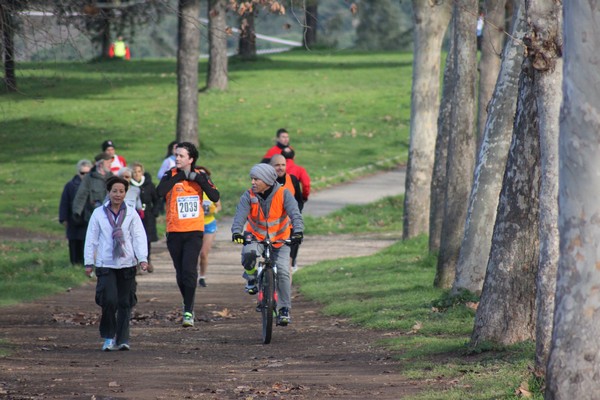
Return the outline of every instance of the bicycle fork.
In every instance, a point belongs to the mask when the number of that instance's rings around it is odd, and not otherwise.
[[[257,304],[256,311],[261,312],[263,306],[264,294],[262,287],[262,276],[263,266],[259,265],[257,269],[257,280],[259,287],[257,299]],[[276,319],[277,315],[277,304],[278,300],[277,281],[277,269],[276,265],[273,269],[273,276],[274,280],[273,285],[274,285],[273,292],[274,299],[273,308],[273,314]]]

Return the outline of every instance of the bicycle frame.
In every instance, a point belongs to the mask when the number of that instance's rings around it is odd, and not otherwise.
[[[277,320],[277,287],[278,283],[277,274],[277,267],[272,259],[273,244],[268,237],[261,241],[246,237],[245,244],[257,243],[263,246],[257,268],[258,272],[257,277],[258,286],[257,311],[260,311],[262,316],[262,336],[263,344],[269,344],[271,340],[272,336],[273,319]],[[274,243],[283,243],[289,245],[290,240],[281,240]]]

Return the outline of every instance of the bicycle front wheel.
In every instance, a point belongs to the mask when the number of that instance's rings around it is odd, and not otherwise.
[[[275,309],[274,294],[275,286],[273,269],[267,268],[262,271],[262,282],[261,286],[262,302],[261,306],[262,322],[262,338],[263,344],[269,344],[272,336],[273,320]]]

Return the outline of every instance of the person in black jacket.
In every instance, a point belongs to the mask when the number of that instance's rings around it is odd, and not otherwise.
[[[149,173],[146,173],[143,164],[136,162],[132,164],[133,176],[130,182],[133,186],[139,187],[140,191],[140,199],[142,203],[142,211],[143,209],[142,221],[146,232],[148,245],[148,272],[154,272],[154,267],[151,262],[151,242],[156,242],[158,239],[156,220],[159,214],[160,205],[159,204],[159,197],[157,193],[156,188]]]
[[[84,176],[92,169],[92,163],[86,159],[82,159],[77,164],[77,173],[70,181],[65,184],[62,194],[59,207],[59,221],[66,229],[66,236],[68,240],[70,261],[72,265],[83,265],[84,261],[83,254],[86,231],[86,224],[80,223],[75,223],[72,217],[72,207],[75,196]]]

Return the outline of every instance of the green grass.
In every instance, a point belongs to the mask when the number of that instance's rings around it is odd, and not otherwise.
[[[87,279],[83,273],[82,268],[71,266],[68,257],[68,249],[65,241],[54,241],[0,241],[0,306],[4,306],[19,303],[62,291],[66,288],[79,285]]]
[[[204,164],[213,171],[213,179],[221,191],[225,215],[231,215],[243,190],[249,186],[248,171],[272,144],[276,129],[286,127],[290,132],[297,163],[306,167],[316,189],[366,173],[358,168],[374,165],[384,168],[405,162],[407,157],[410,108],[411,54],[365,53],[290,52],[247,63],[231,60],[229,91],[199,93],[200,164]],[[82,158],[92,159],[99,151],[101,142],[109,137],[115,142],[117,153],[126,157],[128,162],[141,161],[154,177],[165,154],[167,144],[175,137],[177,97],[175,60],[146,60],[123,63],[18,63],[19,93],[0,95],[0,141],[3,145],[0,154],[0,216],[4,226],[59,233],[63,230],[57,222],[57,208],[63,185],[73,176],[75,163]],[[199,66],[201,84],[205,81],[206,64],[203,60]]]
[[[347,233],[402,232],[402,215],[404,196],[394,196],[385,198],[371,204],[365,205],[352,205],[323,217],[317,218],[309,216],[304,216],[305,229],[308,234],[322,235],[326,234]]]
[[[473,327],[474,311],[463,304],[458,303],[441,310],[432,306],[445,298],[447,293],[432,286],[435,273],[436,258],[428,254],[428,242],[424,236],[416,239],[397,243],[373,256],[329,261],[304,268],[294,275],[294,282],[305,297],[323,304],[325,314],[348,318],[353,323],[374,329],[388,330],[391,337],[378,343],[391,351],[402,363],[401,373],[407,378],[430,383],[423,392],[407,399],[481,399],[518,398],[513,394],[521,384],[529,379],[535,351],[534,343],[527,343],[505,348],[495,348],[475,354],[469,352],[467,345]]]

